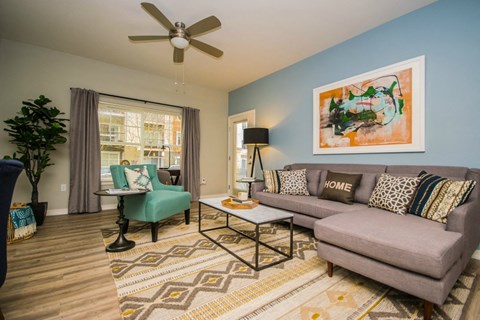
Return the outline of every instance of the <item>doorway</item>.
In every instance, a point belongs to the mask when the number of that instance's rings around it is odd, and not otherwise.
[[[252,110],[230,116],[229,115],[228,121],[228,195],[236,195],[240,192],[248,192],[248,183],[242,182],[236,182],[240,179],[248,176],[251,168],[251,158],[252,148],[248,148],[243,143],[243,129],[246,128],[255,126],[255,110]]]

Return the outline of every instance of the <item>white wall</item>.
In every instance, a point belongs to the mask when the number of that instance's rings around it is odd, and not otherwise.
[[[69,116],[70,112],[70,87],[77,87],[91,89],[96,91],[179,105],[184,105],[200,109],[201,142],[200,163],[200,176],[207,178],[207,184],[200,187],[202,196],[226,193],[227,151],[227,129],[228,93],[208,88],[190,85],[186,77],[186,92],[176,90],[174,80],[60,52],[21,43],[0,39],[0,121],[0,158],[14,151],[14,146],[9,143],[3,120],[13,117],[21,108],[23,100],[35,98],[42,94],[50,98],[53,104]],[[67,145],[61,145],[51,157],[55,165],[48,168],[42,177],[39,190],[40,201],[48,201],[50,212],[65,212],[68,205],[68,192],[60,192],[60,184],[69,184],[69,158]],[[29,202],[31,189],[25,174],[21,174],[16,186],[13,201]]]

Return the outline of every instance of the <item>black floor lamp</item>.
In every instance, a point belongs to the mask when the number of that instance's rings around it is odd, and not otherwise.
[[[254,149],[253,158],[250,177],[253,177],[256,155],[258,152],[259,163],[260,161],[260,167],[263,173],[263,166],[260,153],[259,146],[268,145],[269,143],[269,132],[267,128],[245,128],[243,131],[243,143],[246,145],[254,145]]]

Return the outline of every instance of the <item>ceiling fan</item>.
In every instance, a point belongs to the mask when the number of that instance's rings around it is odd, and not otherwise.
[[[208,32],[221,26],[221,22],[215,16],[211,16],[199,21],[186,29],[184,22],[176,22],[174,26],[157,7],[153,3],[142,2],[141,6],[151,15],[164,27],[169,31],[169,35],[155,35],[133,36],[129,36],[129,40],[136,41],[159,40],[169,40],[174,47],[173,61],[176,63],[182,63],[184,59],[184,49],[190,45],[208,54],[218,58],[223,55],[223,51],[198,40],[191,38]]]

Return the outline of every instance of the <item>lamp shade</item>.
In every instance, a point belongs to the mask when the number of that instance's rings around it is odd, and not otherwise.
[[[268,145],[269,143],[269,132],[267,128],[245,128],[243,131],[243,143],[246,145]]]

